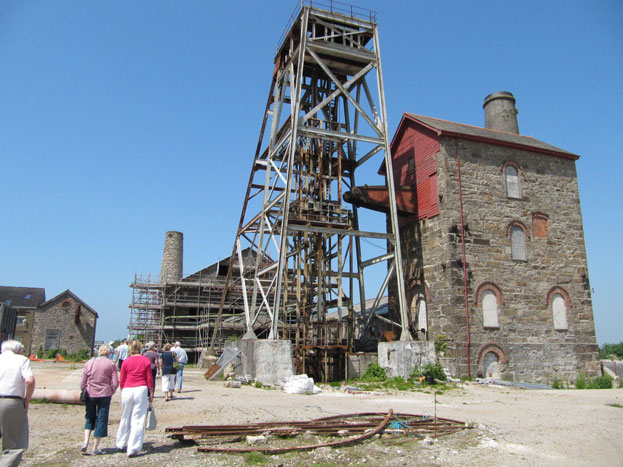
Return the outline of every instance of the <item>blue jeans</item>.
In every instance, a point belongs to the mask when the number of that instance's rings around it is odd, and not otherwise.
[[[176,374],[177,384],[177,389],[179,390],[183,389],[182,388],[183,373],[184,363],[179,363],[178,361],[178,369]]]
[[[89,398],[86,403],[85,426],[85,430],[94,430],[94,438],[100,438],[107,437],[109,410],[111,400],[111,396],[107,396],[105,397],[101,397]]]

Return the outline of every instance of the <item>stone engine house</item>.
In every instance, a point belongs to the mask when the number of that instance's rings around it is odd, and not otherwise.
[[[413,215],[401,217],[401,240],[412,333],[419,339],[444,342],[442,362],[454,375],[496,377],[520,381],[576,380],[578,374],[596,375],[599,365],[575,162],[579,156],[519,133],[513,94],[498,91],[484,98],[485,128],[467,125],[405,113],[392,142],[394,178],[402,189],[409,186],[412,195]]]

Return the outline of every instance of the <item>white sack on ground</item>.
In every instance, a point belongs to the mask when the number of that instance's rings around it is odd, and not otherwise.
[[[294,375],[283,385],[283,389],[286,393],[291,394],[317,394],[321,392],[320,388],[314,385],[313,378],[309,378],[305,373],[301,375]]]

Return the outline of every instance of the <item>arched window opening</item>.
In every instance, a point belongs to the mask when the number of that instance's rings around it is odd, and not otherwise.
[[[499,359],[497,354],[493,352],[488,352],[485,356],[483,362],[484,377],[489,378],[500,378],[499,365]]]
[[[552,299],[552,308],[554,329],[559,330],[568,330],[567,315],[567,309],[564,297],[560,293],[555,293]]]
[[[498,303],[497,298],[494,292],[490,290],[486,290],[482,292],[482,299],[483,325],[486,328],[499,328],[498,311]]]
[[[421,298],[417,300],[417,309],[416,322],[417,330],[425,335],[426,335],[428,329],[427,322],[427,304],[425,299]]]
[[[526,242],[525,233],[523,229],[517,225],[513,225],[510,229],[511,249],[511,258],[514,260],[527,260],[526,247]]]
[[[520,191],[519,174],[517,168],[512,165],[507,165],[505,168],[505,176],[507,197],[519,199],[520,197]]]

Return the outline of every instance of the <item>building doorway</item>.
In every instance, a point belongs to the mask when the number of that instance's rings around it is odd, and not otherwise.
[[[494,378],[499,379],[501,376],[499,370],[499,358],[497,354],[493,352],[488,352],[485,356],[483,360],[483,364],[484,376],[486,378]]]

